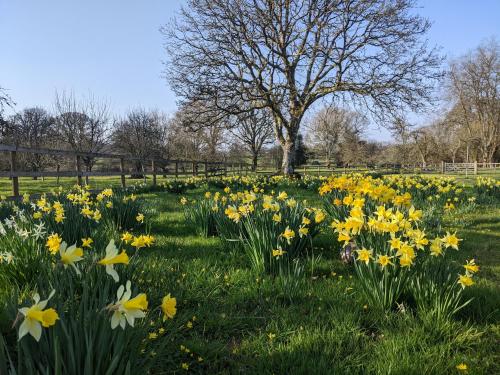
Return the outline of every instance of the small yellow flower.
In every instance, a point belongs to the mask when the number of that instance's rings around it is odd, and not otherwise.
[[[42,212],[38,211],[34,213],[32,214],[34,215],[32,215],[34,219],[38,219],[42,218],[42,214],[43,216]]]
[[[390,259],[392,258],[386,255],[379,255],[377,261],[378,265],[379,264],[384,268],[388,265],[393,265],[393,264]]]
[[[467,371],[468,367],[465,363],[460,363],[460,364],[456,366],[456,369],[460,371]]]
[[[136,217],[136,221],[140,223],[143,223],[144,221],[144,215],[141,213],[139,213]]]

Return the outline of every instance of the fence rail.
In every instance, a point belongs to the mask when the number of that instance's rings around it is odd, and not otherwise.
[[[0,177],[10,178],[12,182],[12,196],[19,196],[19,177],[37,177],[75,177],[77,184],[82,185],[84,177],[87,184],[89,177],[106,176],[120,176],[122,188],[126,186],[126,175],[146,176],[151,175],[153,185],[157,184],[157,176],[172,176],[176,178],[180,176],[202,176],[206,178],[231,174],[248,174],[250,169],[249,164],[218,161],[198,160],[167,159],[163,158],[141,158],[127,155],[93,152],[83,152],[41,148],[39,149],[0,144],[0,153],[8,154],[9,171],[0,171]],[[19,154],[38,155],[45,155],[70,159],[68,166],[73,164],[73,170],[59,170],[62,163],[58,162],[54,171],[37,170],[33,171],[19,170],[18,165]],[[93,170],[98,163],[99,159],[108,161],[107,170]],[[126,164],[131,162],[136,164],[136,168],[127,168]],[[136,169],[139,164],[141,169]]]

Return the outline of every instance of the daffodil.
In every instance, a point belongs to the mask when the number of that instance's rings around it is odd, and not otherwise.
[[[127,323],[133,327],[134,325],[135,319],[142,318],[146,316],[145,312],[148,307],[148,303],[146,294],[142,293],[131,299],[132,292],[131,291],[131,282],[127,280],[126,286],[120,285],[117,292],[117,299],[116,303],[109,306],[108,309],[113,312],[111,320],[111,328],[115,329],[119,324],[122,329],[125,329]]]
[[[143,223],[144,221],[144,215],[141,213],[139,213],[136,217],[136,221],[140,223]]]
[[[361,261],[367,264],[369,263],[370,259],[373,259],[372,254],[373,254],[373,250],[369,250],[365,248],[363,248],[361,249],[356,251],[358,255],[357,258],[358,261]]]
[[[451,247],[456,250],[458,250],[458,246],[459,242],[460,241],[462,240],[458,238],[455,233],[453,234],[448,233],[450,232],[446,232],[446,235],[441,239],[443,243],[446,248]]]
[[[273,249],[272,252],[272,256],[276,258],[278,258],[282,256],[287,252],[281,249]]]
[[[464,266],[465,269],[467,273],[473,274],[479,271],[479,266],[475,264],[475,260],[473,259],[469,260],[468,260]]]
[[[89,237],[87,238],[82,238],[82,247],[90,248],[92,247],[93,239]]]
[[[106,267],[106,273],[109,275],[117,282],[120,280],[118,274],[114,268],[114,264],[129,264],[129,258],[125,251],[122,251],[119,255],[119,251],[115,244],[113,238],[108,244],[106,248],[106,252],[105,257],[97,263]]]
[[[170,293],[164,297],[162,301],[161,308],[163,312],[163,321],[167,320],[168,319],[173,319],[176,314],[177,310],[176,305],[176,298],[171,297]]]
[[[468,287],[474,285],[474,282],[472,278],[468,275],[459,275],[459,279],[457,283],[461,285],[463,289],[466,287]]]
[[[83,249],[74,245],[67,247],[66,241],[61,243],[59,250],[61,261],[65,267],[70,266],[74,268],[75,272],[79,275],[81,274],[79,270],[75,264],[83,259]]]
[[[133,236],[132,234],[128,232],[124,232],[121,237],[121,240],[126,243],[127,243],[127,244],[133,240]]]
[[[34,295],[34,304],[30,307],[24,307],[18,310],[25,317],[19,328],[19,340],[29,333],[36,341],[39,341],[42,333],[42,327],[48,328],[54,325],[59,318],[59,316],[54,308],[45,309],[49,300],[50,300],[55,293],[54,289],[46,300],[40,301],[40,297],[38,293]]]
[[[61,237],[57,234],[52,234],[47,238],[46,245],[49,251],[52,255],[55,255],[59,250],[60,244],[61,246],[62,241]]]
[[[377,261],[378,265],[379,263],[381,267],[384,268],[389,265],[393,265],[393,262],[392,264],[391,259],[392,257],[385,255],[379,255]]]
[[[281,235],[282,237],[286,239],[289,244],[291,243],[291,241],[295,236],[295,232],[287,226],[285,230]]]

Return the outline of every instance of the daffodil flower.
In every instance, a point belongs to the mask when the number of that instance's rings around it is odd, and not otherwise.
[[[125,329],[127,323],[133,327],[134,325],[135,319],[142,318],[146,316],[145,312],[148,307],[148,303],[146,294],[142,293],[131,299],[131,282],[127,280],[126,286],[120,285],[117,292],[117,302],[114,304],[108,307],[113,313],[111,320],[111,328],[115,329],[119,324],[122,329]]]
[[[163,298],[161,308],[164,314],[163,317],[163,321],[167,320],[168,319],[173,319],[173,318],[176,314],[177,310],[176,305],[176,298],[171,297],[169,293],[168,295],[167,295]]]
[[[116,247],[113,238],[109,243],[106,248],[106,254],[104,258],[97,263],[101,265],[105,265],[106,269],[106,273],[109,275],[117,282],[120,280],[118,274],[114,268],[115,264],[129,264],[129,258],[125,251],[123,251],[119,254],[118,248]]]
[[[59,318],[55,309],[51,308],[45,309],[49,300],[50,300],[55,293],[54,289],[46,300],[40,301],[40,297],[38,293],[34,295],[34,304],[30,307],[24,307],[18,310],[25,317],[19,328],[19,341],[28,333],[38,342],[40,339],[42,332],[42,327],[47,328],[54,325]]]
[[[61,243],[59,250],[61,261],[66,269],[67,266],[72,266],[77,274],[80,275],[81,273],[77,267],[75,263],[79,262],[79,261],[83,260],[83,249],[74,245],[67,247],[66,241]]]

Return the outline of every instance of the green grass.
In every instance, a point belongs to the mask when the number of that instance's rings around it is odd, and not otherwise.
[[[500,373],[498,343],[500,339],[500,262],[499,254],[500,234],[500,207],[483,207],[470,214],[446,217],[447,230],[456,230],[464,240],[456,258],[461,261],[476,255],[481,268],[480,280],[466,292],[476,299],[451,322],[439,324],[424,317],[417,317],[409,308],[383,316],[372,310],[358,293],[358,287],[353,270],[339,262],[338,247],[329,231],[316,238],[314,252],[321,259],[314,265],[309,264],[305,283],[290,301],[281,286],[269,277],[256,277],[251,271],[245,256],[237,251],[225,250],[217,238],[201,238],[186,223],[176,195],[165,193],[147,194],[150,213],[153,218],[152,232],[157,238],[157,246],[143,252],[143,290],[160,295],[171,293],[178,300],[178,313],[174,321],[179,328],[169,339],[166,352],[157,354],[162,373],[182,373],[181,363],[190,364],[189,372],[217,374],[344,374],[348,373],[401,374],[436,374],[457,373],[455,366],[464,361],[472,374],[491,374]],[[319,204],[317,193],[298,189],[288,192],[301,199],[307,198],[311,204]],[[198,196],[202,190],[186,193],[187,198]],[[182,344],[190,349],[189,354],[179,349]],[[194,323],[192,329],[185,326],[190,321]]]

